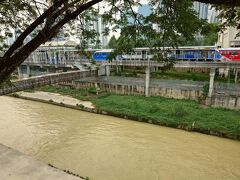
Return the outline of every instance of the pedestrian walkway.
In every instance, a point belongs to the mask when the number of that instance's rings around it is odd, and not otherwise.
[[[68,174],[63,171],[50,166],[33,158],[23,154],[17,151],[5,146],[0,144],[0,179],[3,180],[82,180],[82,178]]]

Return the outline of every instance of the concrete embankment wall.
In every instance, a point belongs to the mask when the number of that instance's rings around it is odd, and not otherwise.
[[[113,93],[129,95],[140,95],[145,96],[145,86],[144,81],[140,82],[131,79],[132,83],[125,78],[126,84],[123,80],[113,79],[109,79],[105,80],[101,79],[97,80],[90,79],[86,79],[82,81],[75,81],[73,86],[80,89],[83,88],[87,88],[97,86],[101,91],[105,91]],[[196,86],[193,82],[192,86],[188,84],[188,86],[183,86],[184,82],[179,82],[179,86],[177,83],[173,86],[170,81],[168,85],[166,82],[156,83],[157,82],[150,84],[149,90],[150,96],[160,96],[179,99],[189,99],[197,101],[201,100],[203,92],[202,89],[203,84]],[[212,98],[207,98],[205,104],[211,106],[216,107],[220,107],[229,109],[233,109],[240,110],[240,96],[237,95],[219,94],[215,91],[215,94],[213,94]]]
[[[145,89],[144,85],[133,85],[129,84],[113,83],[104,83],[100,82],[96,83],[92,82],[86,82],[88,81],[84,82],[75,82],[74,85],[75,87],[80,89],[83,88],[87,88],[92,87],[97,85],[101,90],[113,93],[129,95],[140,95],[144,96],[145,94]],[[177,88],[170,87],[152,86],[150,85],[149,91],[151,96],[160,96],[172,98],[183,99],[187,99],[198,100],[200,96],[201,98],[202,93],[202,90]]]
[[[31,88],[47,85],[64,82],[67,82],[82,78],[89,77],[94,77],[97,75],[97,71],[96,70],[93,70],[89,71],[74,71],[59,73],[49,74],[41,76],[32,77],[24,79],[16,80],[11,82],[13,85],[9,87],[4,87],[0,89],[0,95],[4,95],[20,91]]]
[[[228,109],[231,109],[240,110],[240,98],[239,96],[223,95],[218,95],[217,94],[213,95],[210,99],[209,97],[206,101],[206,105],[209,105],[213,107],[220,107]]]
[[[202,73],[209,74],[210,70],[209,68],[180,68],[178,67],[174,69],[179,72],[193,72]]]

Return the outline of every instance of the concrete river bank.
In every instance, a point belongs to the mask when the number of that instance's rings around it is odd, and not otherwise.
[[[7,145],[31,156],[62,169],[66,169],[86,177],[87,176],[92,180],[136,180],[181,179],[240,179],[240,143],[236,141],[204,135],[197,133],[192,133],[179,130],[126,120],[109,116],[94,114],[36,102],[23,100],[10,97],[0,97],[0,143]]]

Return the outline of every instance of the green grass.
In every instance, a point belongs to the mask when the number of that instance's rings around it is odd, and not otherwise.
[[[162,72],[156,71],[158,72],[154,72],[150,75],[154,78],[161,79],[177,79],[184,80],[201,81],[209,81],[209,74],[207,73],[189,72],[181,72],[170,70],[171,71]],[[227,78],[223,77],[215,76],[215,81],[222,82],[227,82],[228,80]],[[229,81],[234,82],[234,78],[232,75]]]
[[[153,72],[152,75],[153,78],[164,79],[178,79],[185,80],[202,81],[209,81],[209,76],[208,74],[192,72],[183,72],[171,71],[168,71],[164,72]]]
[[[220,134],[227,137],[235,138],[240,135],[240,112],[238,111],[228,110],[220,108],[216,108],[206,107],[201,105],[196,102],[189,100],[179,100],[160,97],[151,97],[147,98],[138,96],[130,96],[116,95],[112,94],[108,96],[103,96],[94,100],[96,107],[102,110],[118,115],[138,118],[143,119],[152,120],[153,123],[158,124],[174,127],[182,127],[191,130],[193,123],[195,124],[194,129],[203,132],[208,133],[210,132]]]
[[[24,92],[33,93],[34,93],[35,90],[33,89],[27,89],[25,90],[24,91]]]
[[[39,88],[36,90],[40,91],[56,93],[58,93],[62,95],[68,95],[72,97],[80,100],[84,100],[86,101],[91,100],[94,96],[93,92],[93,88],[87,89],[77,89],[69,87],[65,87],[49,86],[44,86]]]
[[[209,81],[209,75],[208,73],[190,72],[182,72],[174,70],[170,70],[163,72],[159,71],[155,72],[151,72],[151,77],[157,79],[175,79],[183,80],[202,81]],[[145,73],[146,72],[142,69],[124,69],[124,70],[118,73],[114,73],[112,74],[118,76],[131,77],[140,77],[144,75]],[[215,81],[223,82],[227,82],[228,80],[228,79],[224,77],[220,77],[216,76],[215,79]],[[234,82],[234,76],[232,75],[230,79],[230,82]]]
[[[130,119],[133,119],[143,121],[150,121],[155,124],[163,125],[177,128],[181,128],[189,130],[194,130],[205,133],[210,134],[215,134],[231,138],[240,138],[240,111],[229,110],[221,108],[213,108],[201,105],[194,101],[188,100],[180,100],[161,97],[155,97],[131,96],[111,94],[106,94],[98,96],[90,93],[94,88],[86,89],[75,89],[68,87],[45,86],[38,89],[42,91],[58,93],[64,95],[68,95],[74,98],[82,100],[91,100],[99,110],[105,111],[112,115],[122,117],[126,116]],[[192,125],[195,124],[193,129]]]

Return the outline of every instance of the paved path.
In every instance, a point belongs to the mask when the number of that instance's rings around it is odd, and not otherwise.
[[[71,175],[68,174],[58,169],[51,167],[50,166],[21,153],[17,151],[5,146],[0,144],[0,179],[3,180],[82,180],[82,178]]]
[[[17,93],[18,94],[22,97],[25,97],[39,99],[49,101],[49,100],[53,100],[54,102],[67,104],[68,105],[76,106],[78,103],[79,105],[81,104],[88,108],[92,109],[94,108],[93,104],[89,101],[83,101],[73,98],[69,96],[67,96],[61,95],[57,93],[43,92],[42,91],[26,92],[22,91]]]
[[[185,90],[199,90],[199,91],[203,90],[203,86],[209,82],[194,81],[188,80],[183,80],[163,79],[151,79],[150,82],[150,87],[175,88]],[[145,86],[145,79],[143,78],[128,77],[110,76],[109,77],[105,76],[101,76],[97,78],[93,77],[90,77],[77,80],[79,82],[95,82],[109,84],[134,85],[143,86]],[[214,85],[214,89],[215,93],[217,93],[229,95],[233,95],[240,96],[240,85],[238,84],[215,82]]]

